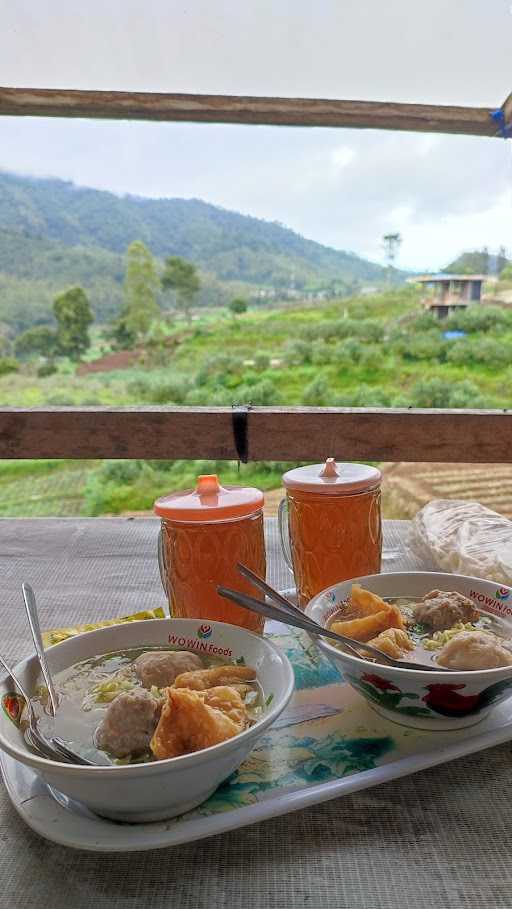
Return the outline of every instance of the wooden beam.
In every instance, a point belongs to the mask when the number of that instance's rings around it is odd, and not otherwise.
[[[323,99],[177,94],[137,92],[84,91],[60,89],[0,88],[0,115],[13,116],[51,117],[203,122],[272,125],[363,128],[461,134],[492,137],[496,135],[496,127],[491,117],[492,110],[487,108]]]
[[[248,414],[248,450],[250,460],[319,461],[330,455],[343,460],[461,462],[510,462],[512,450],[512,413],[499,411],[318,408],[274,408],[256,407]],[[183,408],[169,407],[125,408],[91,408],[0,409],[0,458],[54,458],[237,459],[232,427],[231,408]]]

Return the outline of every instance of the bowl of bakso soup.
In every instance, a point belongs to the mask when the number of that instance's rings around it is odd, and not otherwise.
[[[489,581],[451,574],[427,572],[407,572],[368,576],[330,586],[312,599],[305,612],[322,625],[363,644],[368,643],[395,659],[430,666],[433,671],[391,666],[374,654],[362,652],[362,659],[352,655],[341,645],[324,638],[318,640],[319,647],[339,669],[346,681],[362,695],[379,714],[402,724],[427,729],[452,729],[469,726],[481,720],[497,705],[512,695],[512,590]]]
[[[48,648],[47,657],[59,694],[59,708],[54,722],[46,708],[47,694],[34,656],[15,667],[28,692],[35,696],[41,731],[53,731],[76,752],[95,762],[95,766],[74,765],[46,759],[31,751],[24,740],[26,713],[10,679],[1,681],[0,748],[36,771],[51,788],[83,803],[100,816],[133,822],[166,819],[187,811],[202,803],[243,762],[259,737],[285,708],[293,693],[293,670],[286,656],[267,640],[242,628],[218,622],[203,623],[189,618],[134,622],[85,633]]]

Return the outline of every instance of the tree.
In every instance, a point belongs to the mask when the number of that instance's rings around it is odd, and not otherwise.
[[[504,267],[500,274],[500,280],[505,281],[512,281],[512,262]]]
[[[152,322],[160,317],[160,310],[156,298],[158,287],[158,278],[153,257],[142,241],[134,241],[128,248],[125,280],[124,285],[125,305],[119,321],[123,326],[119,328],[125,338],[130,336],[136,338],[146,335]]]
[[[35,355],[40,355],[48,357],[52,357],[55,352],[57,343],[57,333],[46,326],[36,326],[23,332],[17,336],[14,342],[14,351],[16,356],[21,359]]]
[[[248,305],[245,299],[241,298],[235,298],[230,301],[229,305],[229,309],[233,316],[241,315],[247,311]]]
[[[115,350],[130,350],[135,347],[137,339],[135,332],[128,327],[126,323],[125,316],[122,314],[113,324],[105,336]]]
[[[504,246],[500,246],[498,252],[496,259],[496,272],[499,276],[503,270],[509,265],[509,261],[507,255],[506,249]]]
[[[162,278],[162,285],[165,290],[173,290],[176,295],[176,304],[178,308],[182,310],[188,322],[190,322],[191,314],[191,308],[195,298],[200,290],[201,284],[195,265],[178,256],[167,257],[165,264],[165,269]]]
[[[76,360],[80,360],[83,354],[90,346],[90,339],[88,330],[94,319],[88,299],[82,287],[75,286],[57,296],[54,300],[53,311],[58,324],[56,336],[56,348],[58,353]]]
[[[391,278],[395,260],[397,256],[402,242],[402,238],[400,233],[390,233],[383,236],[383,242],[385,255],[388,262],[388,266],[387,277],[388,283],[391,283]]]

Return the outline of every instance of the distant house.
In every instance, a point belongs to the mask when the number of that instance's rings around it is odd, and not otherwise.
[[[453,311],[481,302],[482,286],[483,282],[488,280],[488,276],[479,274],[472,275],[442,274],[422,275],[409,280],[413,283],[418,283],[424,286],[425,294],[421,301],[422,305],[441,319],[446,317]]]

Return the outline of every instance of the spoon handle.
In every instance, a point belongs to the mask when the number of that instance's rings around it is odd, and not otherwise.
[[[235,602],[252,611],[264,616],[310,632],[317,635],[333,639],[346,645],[354,655],[360,657],[359,653],[353,645],[359,643],[343,637],[322,627],[298,610],[296,614],[289,610],[256,599],[246,594],[223,587],[217,587],[217,592],[222,596]],[[386,661],[391,660],[386,654],[381,654]]]
[[[263,592],[278,605],[285,609],[293,614],[298,614],[303,617],[306,614],[301,609],[273,588],[263,579],[246,566],[237,562],[237,568],[240,574]]]
[[[48,665],[42,639],[35,596],[31,586],[27,583],[22,583],[22,589],[26,611],[36,651],[47,688],[53,716],[55,716],[58,705],[58,696]]]

